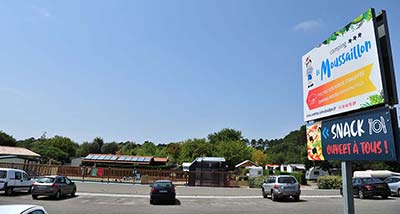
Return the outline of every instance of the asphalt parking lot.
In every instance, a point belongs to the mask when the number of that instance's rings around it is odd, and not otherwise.
[[[44,206],[49,213],[86,213],[90,214],[113,213],[242,213],[246,212],[251,213],[295,213],[320,214],[322,211],[324,214],[343,213],[343,201],[337,191],[325,190],[303,190],[300,202],[294,202],[289,200],[281,202],[273,202],[269,199],[262,198],[261,193],[259,189],[238,188],[177,187],[177,200],[175,205],[150,205],[148,193],[150,187],[146,186],[120,185],[94,184],[78,184],[78,193],[76,197],[72,198],[67,197],[57,201],[47,198],[42,198],[38,200],[32,200],[31,195],[25,194],[17,194],[13,196],[0,195],[0,204],[36,204]],[[385,200],[376,198],[363,200],[355,199],[355,205],[356,213],[398,214],[400,209],[400,198],[396,197],[391,197]]]

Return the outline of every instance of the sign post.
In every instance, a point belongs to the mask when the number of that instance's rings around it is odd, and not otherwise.
[[[352,184],[352,163],[349,161],[343,161],[341,162],[342,174],[342,192],[344,199],[344,214],[353,214],[355,213],[354,206],[353,189]]]

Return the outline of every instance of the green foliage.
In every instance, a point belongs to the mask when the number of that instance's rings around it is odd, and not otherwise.
[[[115,142],[110,142],[112,143],[107,143],[103,144],[103,146],[101,148],[101,152],[104,154],[116,154],[116,152],[120,150],[120,146],[119,144]]]
[[[47,162],[50,160],[57,161],[55,162],[61,163],[70,162],[70,158],[75,157],[77,149],[78,149],[78,144],[75,143],[70,139],[66,137],[58,136],[54,136],[56,137],[45,139],[47,138],[41,138],[33,142],[32,145],[31,149],[42,156],[42,160],[43,162]]]
[[[282,139],[275,140],[271,140],[268,145],[269,145],[269,149],[267,150],[267,154],[268,162],[274,164],[288,164],[292,163],[294,164],[301,163],[305,164],[307,161],[307,156],[306,133],[306,129],[303,125],[299,130],[293,131],[286,136]]]
[[[9,135],[6,133],[2,131],[0,131],[0,146],[10,146],[12,147],[16,146],[16,140],[10,135]]]
[[[257,149],[251,148],[250,147],[251,156],[251,160],[256,163],[260,166],[266,166],[264,165],[268,162],[267,155],[262,151]]]
[[[299,183],[299,184],[303,184],[303,185],[307,184],[307,182],[305,178],[305,174],[303,173],[299,173],[295,172],[297,173],[291,173],[288,175],[294,176]]]
[[[319,189],[338,189],[340,188],[342,183],[341,182],[341,177],[339,176],[319,176],[317,180],[317,185]]]
[[[264,176],[260,176],[258,177],[250,178],[248,179],[249,187],[252,188],[261,188],[262,185],[266,177]]]
[[[179,163],[187,162],[191,162],[196,158],[198,157],[213,156],[214,145],[212,145],[204,139],[190,139],[185,141],[181,142],[181,148],[179,158]]]
[[[220,142],[215,145],[215,156],[222,157],[226,158],[226,163],[230,169],[234,169],[234,166],[239,163],[243,161],[251,158],[251,149],[242,141],[229,141],[227,142]]]
[[[143,156],[153,156],[155,155],[157,151],[157,147],[156,146],[153,142],[146,141],[139,147],[135,148],[134,152],[135,152],[136,155]]]
[[[243,139],[241,131],[234,130],[234,129],[225,128],[220,131],[215,133],[213,133],[208,135],[208,139],[210,143],[215,144],[219,142],[239,141],[240,141]]]

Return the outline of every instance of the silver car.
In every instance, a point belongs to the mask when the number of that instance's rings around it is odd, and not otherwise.
[[[271,176],[267,178],[264,182],[262,186],[262,194],[265,199],[269,195],[271,195],[271,200],[276,201],[279,199],[292,197],[295,201],[299,201],[301,192],[300,190],[300,186],[298,182],[295,177],[288,175],[282,175],[278,176]]]
[[[400,176],[392,176],[387,178],[383,181],[388,184],[392,194],[395,195],[400,196]]]

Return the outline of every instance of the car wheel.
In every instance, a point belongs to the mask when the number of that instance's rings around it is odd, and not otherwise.
[[[32,191],[33,186],[31,186],[28,190],[29,195]]]
[[[5,193],[7,196],[11,196],[13,193],[13,188],[12,187],[8,187],[5,189]]]
[[[263,188],[262,187],[262,192],[263,198],[267,198],[267,194],[265,192]]]
[[[272,201],[277,201],[277,196],[273,193],[271,193],[271,197]]]
[[[37,199],[39,197],[36,195],[32,195],[32,199]]]
[[[296,195],[293,197],[296,202],[298,202],[300,200],[300,196],[298,195]]]
[[[150,204],[153,205],[154,203],[154,201],[150,199]]]
[[[400,198],[400,189],[398,189],[397,192],[397,196],[399,196]]]
[[[362,190],[359,190],[358,195],[360,199],[364,199],[365,198],[364,194]]]
[[[381,197],[382,199],[386,199],[390,196],[388,195],[382,195]]]
[[[71,197],[75,197],[76,192],[76,188],[75,190],[74,188],[70,195]]]
[[[61,198],[61,194],[60,190],[58,191],[57,191],[55,195],[55,199],[59,200]]]

